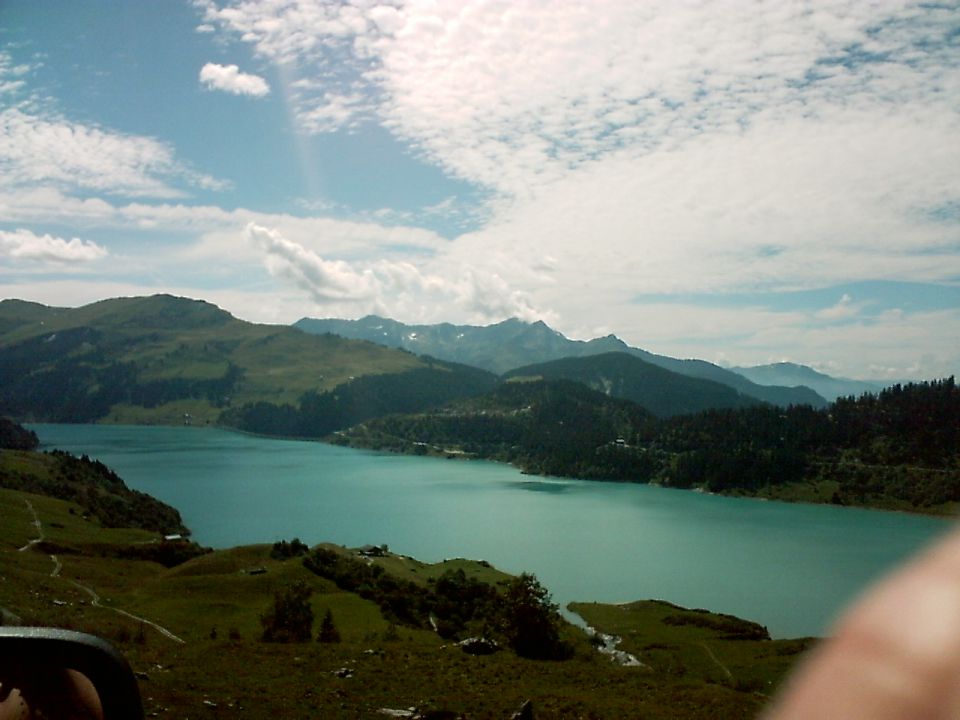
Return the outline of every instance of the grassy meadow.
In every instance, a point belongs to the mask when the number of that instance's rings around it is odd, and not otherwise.
[[[706,624],[664,624],[664,618],[690,612],[662,603],[638,603],[624,607],[577,603],[573,608],[597,629],[623,637],[621,648],[642,658],[642,667],[623,667],[599,652],[582,629],[568,625],[562,632],[576,650],[566,661],[529,661],[505,649],[488,656],[472,656],[432,632],[391,624],[374,604],[309,572],[298,558],[274,559],[269,545],[255,545],[210,552],[169,569],[150,561],[119,557],[127,547],[162,542],[157,532],[103,527],[71,502],[0,488],[0,603],[6,622],[67,627],[104,636],[125,654],[137,674],[148,717],[275,717],[382,718],[381,709],[415,709],[430,717],[506,718],[529,698],[537,718],[744,718],[754,717],[806,642],[724,638],[717,627],[756,628],[752,624],[704,613]],[[260,616],[270,607],[274,594],[298,581],[312,589],[315,637],[324,613],[331,611],[342,642],[262,643]],[[451,568],[497,586],[509,577],[486,563],[459,559],[431,565],[389,553],[369,560],[397,577],[426,585]],[[44,540],[21,551],[42,532]],[[162,627],[177,639],[165,635],[147,621]],[[356,551],[326,546],[355,557]]]

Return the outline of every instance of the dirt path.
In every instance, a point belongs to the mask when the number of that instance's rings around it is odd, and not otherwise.
[[[118,608],[102,605],[98,594],[93,589],[74,580],[68,581],[89,595],[93,606],[108,609],[136,621],[141,622],[152,627],[166,637],[174,641],[185,644],[184,640],[158,624]],[[29,499],[23,499],[34,518],[32,522],[38,533],[38,537],[29,541],[22,547],[18,549],[22,553],[35,545],[45,540],[42,524],[36,511]],[[57,555],[49,555],[55,566],[51,573],[51,577],[59,577],[63,566]]]
[[[19,548],[19,552],[25,552],[36,544],[42,542],[45,538],[41,523],[38,515],[30,500],[24,498],[24,501],[34,518],[31,524],[33,524],[38,534],[38,537],[29,541],[23,546]]]
[[[152,627],[166,637],[181,644],[185,644],[184,640],[165,628],[154,622],[116,607],[102,605],[100,601],[100,597],[93,588],[74,580],[68,580],[74,585],[89,595],[93,606],[110,610],[136,621],[141,622]]]
[[[701,642],[700,645],[705,651],[710,658],[725,674],[728,679],[732,680],[733,676],[729,669],[718,659],[709,646],[705,643]]]

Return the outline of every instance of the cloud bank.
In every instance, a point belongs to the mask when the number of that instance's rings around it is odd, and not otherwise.
[[[166,198],[183,197],[185,193],[171,184],[170,180],[180,180],[194,186],[209,189],[221,189],[225,184],[209,176],[196,172],[177,160],[171,146],[152,138],[125,134],[71,121],[53,114],[37,115],[13,106],[0,112],[0,167],[6,186],[52,186],[64,189],[89,191],[129,197]]]
[[[351,316],[373,313],[398,313],[422,322],[435,322],[455,311],[480,321],[489,321],[511,316],[532,320],[541,316],[524,293],[512,291],[497,274],[465,272],[456,277],[425,273],[409,262],[381,260],[370,263],[351,263],[327,259],[297,243],[287,239],[275,229],[250,223],[245,230],[247,238],[264,253],[265,266],[272,275],[292,283],[308,293],[321,311]]]

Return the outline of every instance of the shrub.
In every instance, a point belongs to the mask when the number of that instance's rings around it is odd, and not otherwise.
[[[509,582],[503,595],[499,623],[501,632],[514,652],[523,657],[538,659],[564,659],[572,655],[572,648],[560,638],[561,619],[557,607],[552,601],[548,590],[542,586],[533,574],[523,573]]]
[[[322,619],[317,641],[323,643],[339,643],[341,639],[340,633],[336,627],[331,610],[327,609]]]
[[[314,616],[310,602],[311,588],[303,582],[298,582],[276,593],[271,608],[260,618],[263,629],[262,640],[268,642],[302,642],[311,640]]]
[[[309,552],[309,547],[298,538],[295,538],[289,542],[282,540],[274,543],[270,554],[271,558],[279,560],[285,560],[294,557],[305,555]]]

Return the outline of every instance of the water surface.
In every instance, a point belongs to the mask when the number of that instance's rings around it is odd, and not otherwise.
[[[871,580],[948,527],[946,521],[898,513],[730,498],[638,485],[537,478],[500,464],[393,455],[342,448],[319,443],[259,438],[212,428],[69,425],[33,425],[43,445],[97,458],[116,470],[131,488],[142,490],[178,508],[197,541],[217,548],[297,537],[310,544],[329,541],[350,546],[380,544],[429,562],[449,557],[484,559],[509,572],[534,571],[562,606],[573,599],[615,602],[652,598],[739,615],[766,625],[775,637],[823,634],[838,610]]]

